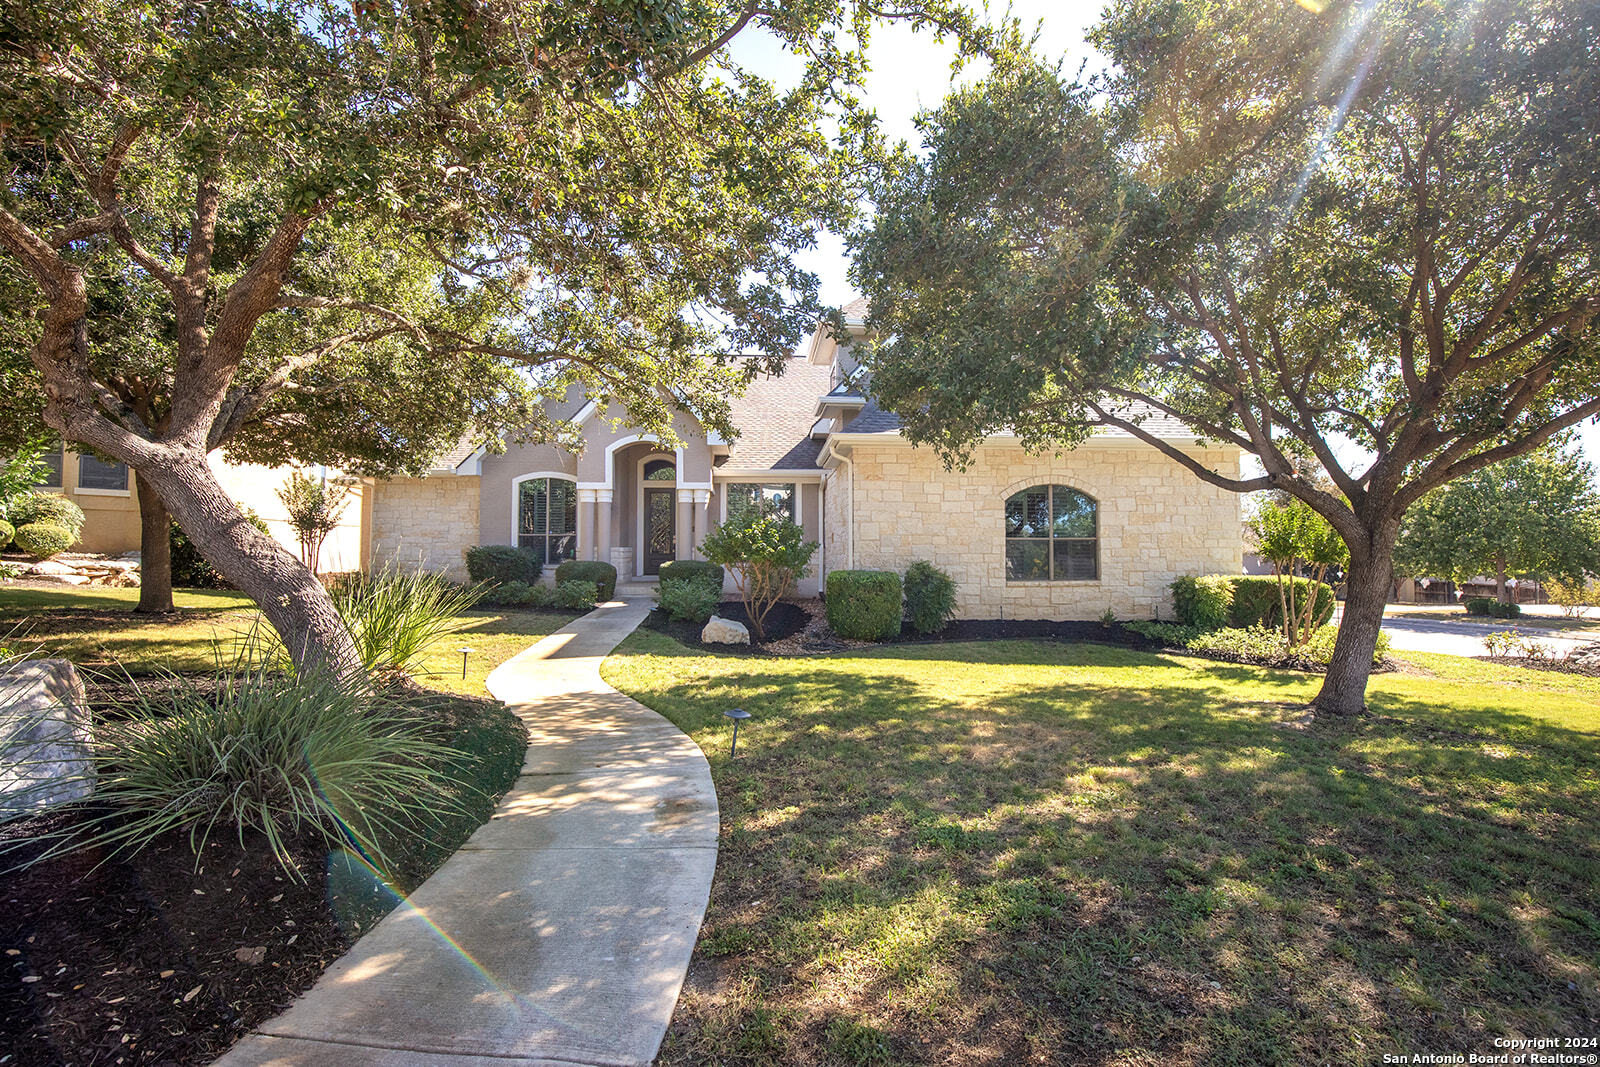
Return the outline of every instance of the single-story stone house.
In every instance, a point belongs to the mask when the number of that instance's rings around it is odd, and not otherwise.
[[[696,558],[701,540],[731,512],[761,497],[787,511],[820,546],[798,592],[813,596],[835,568],[876,568],[903,571],[913,560],[927,559],[956,578],[960,618],[1093,619],[1110,609],[1118,618],[1170,617],[1169,582],[1186,573],[1240,573],[1240,504],[1237,495],[1204,483],[1150,446],[1109,430],[1058,456],[1029,454],[1005,435],[984,442],[965,471],[947,471],[931,449],[910,446],[893,415],[878,408],[854,382],[852,348],[862,335],[865,306],[859,302],[844,309],[852,333],[842,344],[821,330],[780,376],[760,377],[734,405],[735,441],[707,433],[686,413],[674,427],[680,443],[671,448],[610,418],[593,403],[574,396],[552,412],[579,428],[585,447],[577,454],[552,445],[512,446],[500,455],[468,442],[435,462],[427,477],[378,481],[369,488],[370,557],[464,576],[464,550],[473,545],[518,544],[533,547],[551,565],[569,557],[612,562],[623,587],[644,587],[669,559]],[[1154,419],[1143,424],[1222,472],[1238,473],[1238,449],[1202,441],[1175,421]]]

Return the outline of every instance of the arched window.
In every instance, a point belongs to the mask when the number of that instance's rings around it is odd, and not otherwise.
[[[1094,580],[1098,578],[1098,540],[1097,505],[1092,497],[1066,486],[1040,484],[1014,494],[1005,503],[1006,577],[1008,581],[1059,581]]]
[[[662,481],[671,482],[676,480],[675,464],[672,460],[658,459],[647,461],[643,467],[643,479],[647,481]]]
[[[541,477],[522,480],[517,485],[517,546],[533,548],[545,564],[554,564],[576,557],[576,483],[567,479]]]

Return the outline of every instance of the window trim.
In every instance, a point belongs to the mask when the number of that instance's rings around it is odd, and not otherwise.
[[[1004,494],[1001,501],[1002,564],[1008,568],[1007,549],[1011,541],[1044,542],[1047,546],[1046,556],[1049,564],[1049,576],[1041,578],[1011,578],[1008,573],[1004,580],[1007,585],[1018,586],[1093,585],[1103,582],[1103,571],[1100,550],[1102,538],[1102,528],[1099,521],[1101,499],[1081,488],[1065,483],[1046,482],[1024,484]],[[1047,505],[1051,518],[1049,531],[1045,537],[1013,537],[1005,532],[1005,507],[1013,497],[1040,488],[1047,489]],[[1085,498],[1093,504],[1094,538],[1057,537],[1054,528],[1054,492],[1056,488],[1068,490]],[[1055,578],[1054,545],[1057,541],[1092,541],[1095,571],[1093,578]]]
[[[88,453],[72,453],[76,457],[73,493],[77,495],[117,497],[127,497],[132,495],[133,477],[132,469],[125,463],[105,464],[96,457]],[[124,477],[124,485],[121,489],[93,486],[84,486],[83,481],[83,464],[86,459],[102,463],[102,466],[121,467]]]
[[[788,486],[792,491],[792,500],[793,512],[790,520],[803,527],[803,487],[808,483],[797,480],[786,481],[751,478],[739,478],[720,482],[719,522],[727,522],[732,487],[741,485],[766,486]]]
[[[535,471],[516,476],[511,481],[510,536],[508,543],[514,547],[519,547],[521,537],[520,525],[521,483],[533,480],[562,480],[573,484],[575,497],[577,490],[577,477],[562,471]],[[574,542],[574,558],[578,558],[577,553],[581,551],[581,546],[576,544],[578,522],[575,522],[573,534]],[[543,536],[549,539],[547,535],[528,535],[531,536]],[[553,565],[545,563],[547,567]]]

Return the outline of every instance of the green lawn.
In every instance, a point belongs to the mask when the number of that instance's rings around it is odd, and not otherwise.
[[[698,654],[657,633],[637,631],[606,664],[606,677],[688,730],[710,756],[724,832],[712,902],[661,1061],[672,1064],[1375,1064],[1387,1052],[1492,1051],[1492,1036],[1600,1034],[1600,681],[1436,656],[1413,656],[1414,669],[1373,680],[1374,717],[1354,724],[1299,724],[1314,677],[1094,646],[1024,642],[899,647],[857,656],[786,661]],[[752,711],[731,762],[727,707]]]
[[[164,668],[179,671],[205,671],[220,662],[231,662],[237,645],[261,622],[253,602],[238,592],[179,590],[173,595],[180,612],[174,616],[143,617],[130,611],[138,600],[138,589],[33,588],[0,585],[0,644],[20,649],[38,648],[42,654],[67,658],[91,670],[123,670],[136,675]],[[485,609],[469,611],[457,620],[457,632],[427,655],[418,681],[439,689],[482,696],[484,679],[495,666],[573,619],[573,615]],[[466,678],[461,678],[461,646],[471,647]]]

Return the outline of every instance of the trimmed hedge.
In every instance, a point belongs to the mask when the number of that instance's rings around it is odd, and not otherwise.
[[[1233,599],[1228,625],[1237,628],[1247,628],[1257,626],[1276,628],[1282,625],[1282,607],[1279,596],[1278,579],[1274,576],[1231,576]],[[1313,622],[1319,626],[1331,618],[1335,604],[1334,590],[1325,583],[1316,583]],[[1312,581],[1303,577],[1296,577],[1290,580],[1295,584],[1295,602],[1303,605]]]
[[[35,522],[22,525],[16,530],[15,539],[17,546],[29,555],[38,560],[45,560],[67,549],[76,541],[76,537],[70,530],[58,525],[42,522]]]
[[[1464,606],[1467,615],[1500,618],[1519,618],[1522,614],[1520,605],[1513,603],[1502,603],[1498,599],[1487,597],[1473,597],[1465,601]]]
[[[1190,576],[1176,579],[1171,586],[1177,621],[1205,633],[1227,627],[1239,629],[1262,627],[1274,629],[1282,626],[1282,607],[1277,576],[1216,575]],[[1331,617],[1335,603],[1334,590],[1325,583],[1317,583],[1314,620],[1319,626]],[[1303,605],[1311,581],[1303,576],[1290,579],[1295,585],[1295,601]]]
[[[827,575],[826,604],[828,625],[841,637],[860,640],[886,640],[899,634],[902,618],[902,581],[898,574],[888,571],[866,570],[838,570]]]
[[[662,564],[659,571],[660,584],[664,587],[668,582],[689,581],[703,582],[707,587],[713,587],[720,593],[724,587],[725,573],[721,565],[707,561],[697,560],[676,560]]]
[[[1201,576],[1186,575],[1175,580],[1171,585],[1175,612],[1179,623],[1202,631],[1219,629],[1227,625],[1233,603],[1232,581],[1230,577],[1221,575]]]
[[[519,582],[527,586],[538,581],[542,573],[543,563],[532,549],[505,545],[486,545],[468,548],[464,554],[469,578],[474,582],[495,584]]]
[[[914,629],[921,634],[931,634],[943,630],[955,612],[956,583],[950,575],[926,561],[916,561],[911,564],[904,577],[905,614]]]
[[[585,581],[592,582],[596,585],[598,601],[608,601],[614,598],[617,579],[617,570],[612,564],[598,561],[568,560],[557,566],[555,573],[555,581],[558,586],[571,581]]]
[[[15,527],[10,523],[0,518],[0,548],[3,548],[10,544],[15,535]]]

